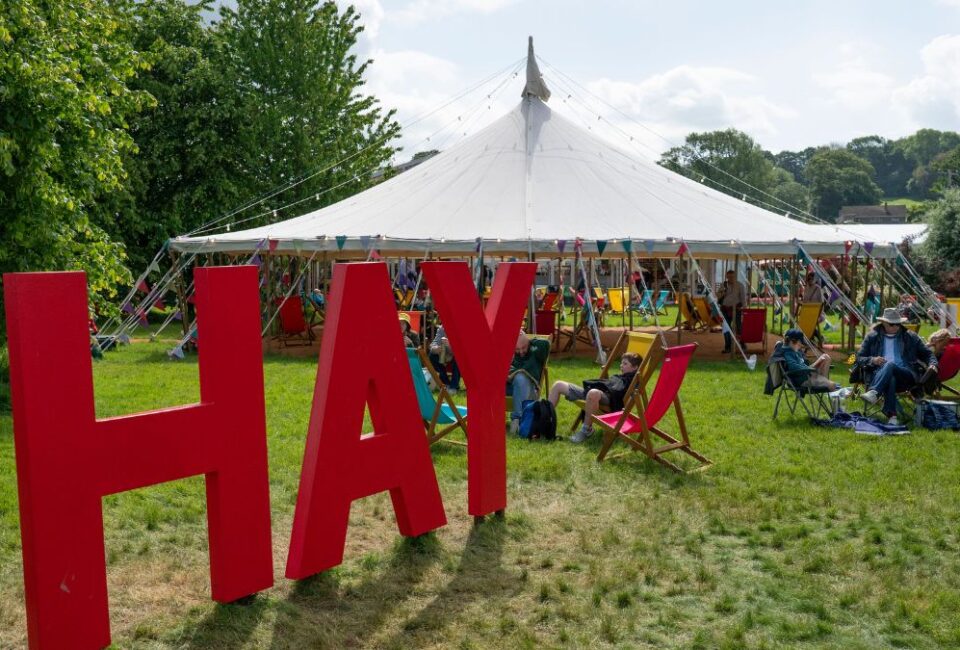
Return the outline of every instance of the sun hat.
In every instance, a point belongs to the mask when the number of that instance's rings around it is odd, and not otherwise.
[[[784,334],[784,340],[789,341],[797,340],[802,341],[805,337],[804,333],[800,329],[796,328],[792,328],[787,330]]]
[[[409,326],[411,322],[410,315],[404,312],[400,312],[398,316],[400,322],[406,322]]]
[[[904,321],[899,312],[894,308],[885,308],[883,314],[875,319],[882,323],[901,325]]]

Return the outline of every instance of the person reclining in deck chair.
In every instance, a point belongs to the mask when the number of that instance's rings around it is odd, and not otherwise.
[[[869,382],[868,389],[861,397],[871,405],[883,398],[883,414],[888,417],[890,423],[897,424],[897,393],[914,388],[919,381],[922,370],[918,362],[936,371],[937,361],[930,349],[925,346],[917,334],[901,326],[906,321],[895,308],[886,308],[881,316],[877,318],[879,322],[864,339],[857,355],[857,364],[864,369],[865,379]],[[872,372],[872,378],[867,374]]]
[[[529,339],[522,329],[516,343],[515,352],[507,378],[506,389],[506,394],[512,396],[512,406],[510,428],[510,432],[515,435],[518,431],[524,401],[537,400],[539,393],[539,383],[550,352],[550,341],[543,339]]]
[[[410,318],[409,314],[401,312],[399,315],[399,321],[404,340],[405,347],[410,348],[416,348],[420,346],[420,337],[411,327]]]
[[[574,443],[581,443],[593,433],[592,416],[599,413],[601,404],[611,412],[622,410],[626,393],[632,382],[643,360],[640,354],[628,352],[621,357],[620,368],[621,373],[604,379],[596,379],[584,381],[582,386],[558,380],[552,385],[548,398],[555,408],[562,394],[569,401],[584,400],[584,424],[569,440]]]
[[[928,337],[926,345],[935,358],[938,363],[953,337],[948,329],[941,329],[934,332]],[[918,381],[927,395],[932,395],[938,391],[941,385],[938,377],[939,373],[938,366],[927,367]]]
[[[429,359],[439,378],[447,386],[449,394],[456,394],[459,390],[460,372],[445,333],[444,325],[439,325],[435,335],[429,347],[428,354]],[[450,367],[449,374],[447,369],[448,363]]]
[[[793,328],[785,331],[784,338],[786,345],[783,350],[783,358],[786,371],[795,387],[809,389],[825,387],[832,391],[837,389],[841,386],[829,379],[830,357],[826,353],[822,354],[812,363],[808,365],[802,351],[804,344],[804,333],[799,329]]]

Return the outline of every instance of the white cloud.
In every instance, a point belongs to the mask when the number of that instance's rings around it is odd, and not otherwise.
[[[947,6],[956,8],[960,8],[960,0],[939,0],[939,4]]]
[[[895,85],[895,78],[873,69],[867,58],[875,54],[875,49],[871,44],[857,43],[847,43],[840,46],[839,62],[830,71],[813,74],[813,79],[819,86],[832,92],[832,101],[845,109],[853,111],[875,111],[878,106],[887,105]]]
[[[757,137],[779,133],[779,123],[796,115],[794,111],[749,90],[757,81],[754,76],[732,68],[682,65],[638,82],[617,81],[604,78],[587,84],[589,91],[629,116],[632,120],[614,113],[602,106],[597,107],[601,115],[634,137],[634,143],[645,147],[649,156],[654,157],[673,144],[679,143],[690,131],[706,131],[734,127]],[[579,97],[589,105],[597,102],[581,93]],[[634,120],[648,128],[638,128]],[[623,141],[623,133],[614,136]],[[564,93],[558,93],[562,102]]]
[[[960,55],[960,35],[943,35],[934,39],[921,50],[921,60],[924,66],[924,74],[895,89],[892,95],[895,108],[909,119],[916,126],[955,130],[960,122]]]
[[[491,14],[515,3],[517,0],[414,0],[400,9],[390,12],[390,19],[410,25],[462,13],[470,13]]]

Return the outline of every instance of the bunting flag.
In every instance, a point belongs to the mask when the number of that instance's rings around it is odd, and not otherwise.
[[[129,302],[125,302],[121,307],[121,311],[128,314],[133,314],[134,310],[132,306]]]
[[[141,310],[138,314],[138,320],[140,325],[144,327],[148,327],[149,325],[146,314]]]
[[[567,242],[566,238],[561,240],[557,240],[557,246],[558,250],[561,254],[564,252]]]
[[[574,245],[574,249],[577,254],[581,254],[582,252],[582,241],[579,237],[575,239]]]
[[[262,260],[258,251],[251,259],[251,263],[257,267],[260,268],[262,265]]]
[[[153,261],[148,267],[147,271],[148,275],[150,273],[159,273],[160,269],[159,265],[157,261]]]
[[[874,242],[864,242],[863,247],[866,251],[868,254],[872,254],[872,251],[874,246]]]
[[[362,248],[364,251],[368,251],[370,247],[371,237],[369,236],[361,236],[360,239]]]
[[[625,252],[630,253],[632,250],[632,240],[628,239],[624,239],[626,240],[622,240],[621,244]]]
[[[608,242],[605,240],[596,240],[596,244],[599,256],[602,257]]]
[[[183,350],[182,345],[178,345],[168,352],[168,356],[173,359],[183,360],[185,356]]]
[[[173,315],[173,319],[178,321],[182,321],[182,312],[178,309]]]
[[[342,251],[344,247],[347,237],[342,235],[335,237],[337,247],[338,251]]]
[[[836,289],[833,289],[830,294],[827,300],[827,304],[832,306],[835,301],[839,298],[839,294]]]
[[[165,305],[162,298],[162,294],[161,296],[158,296],[154,304],[154,308],[158,309],[159,310],[163,310],[165,309]]]
[[[270,252],[271,252],[275,251],[277,247],[279,242],[277,240],[271,239],[268,242],[268,247]]]
[[[383,259],[379,252],[375,249],[371,249],[370,254],[370,258],[374,260],[381,260]]]
[[[689,249],[685,242],[682,242],[679,248],[675,254],[675,257],[684,255],[685,254],[689,253]]]
[[[866,267],[868,271],[872,271],[874,269],[874,265],[872,260],[868,260],[867,262],[867,266]]]
[[[796,257],[797,261],[808,266],[810,265],[810,261],[806,255],[803,251],[798,249]]]
[[[654,246],[654,241],[649,239],[644,242],[646,251],[649,256],[653,256]]]
[[[259,240],[256,246],[256,249],[259,250],[263,248],[267,245],[267,241],[266,239],[262,239],[260,240]]]
[[[138,290],[144,293],[149,293],[150,289],[145,279],[140,279],[137,285]]]

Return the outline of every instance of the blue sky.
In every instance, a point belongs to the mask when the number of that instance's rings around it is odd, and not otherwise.
[[[651,158],[690,131],[737,127],[773,151],[837,142],[872,133],[898,138],[921,127],[960,130],[960,0],[786,2],[748,0],[723,2],[593,0],[354,0],[368,28],[358,48],[375,61],[368,74],[368,90],[378,95],[386,106],[398,108],[398,120],[405,123],[526,54],[526,35],[533,35],[538,55],[588,89],[579,90],[545,65],[541,69],[554,94],[550,106],[613,140],[624,140],[629,132]],[[458,130],[442,141],[445,147],[485,125],[518,103],[523,73],[486,98],[490,85],[405,130],[401,158],[439,143],[439,136],[424,138],[452,123]]]

